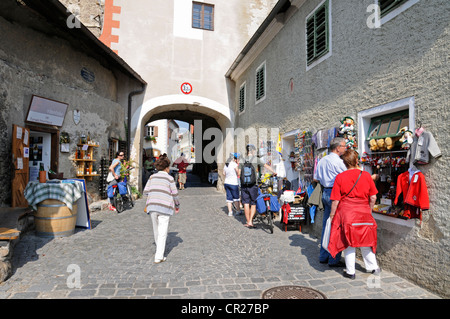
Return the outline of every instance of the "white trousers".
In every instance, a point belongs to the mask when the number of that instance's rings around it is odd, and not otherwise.
[[[150,216],[151,215],[153,227],[154,238],[156,246],[155,262],[162,260],[164,257],[166,242],[168,232],[168,228],[170,217],[170,215],[157,213],[158,212],[151,212]]]
[[[373,252],[371,247],[360,247],[363,258],[365,265],[366,271],[372,271],[378,269],[378,265],[377,263],[375,254]],[[348,246],[344,251],[345,256],[346,272],[351,275],[355,274],[356,251],[355,247]]]

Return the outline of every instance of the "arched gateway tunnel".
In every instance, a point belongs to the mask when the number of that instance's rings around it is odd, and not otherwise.
[[[213,167],[217,167],[220,171],[226,158],[225,147],[227,145],[233,144],[233,136],[227,136],[227,129],[233,127],[234,119],[234,112],[228,107],[207,98],[196,96],[169,95],[154,98],[146,101],[133,113],[130,126],[131,146],[130,159],[142,167],[143,150],[144,128],[147,123],[161,119],[172,119],[182,121],[194,125],[195,162],[193,166],[193,173],[198,175],[203,179],[207,179],[208,173]],[[141,170],[133,170],[131,178],[134,183],[142,190],[144,185],[142,183]],[[220,190],[223,187],[223,183],[219,173],[219,178],[217,186]]]

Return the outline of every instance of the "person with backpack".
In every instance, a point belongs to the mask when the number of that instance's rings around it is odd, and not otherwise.
[[[256,228],[253,224],[253,218],[256,213],[256,202],[258,195],[257,175],[259,166],[261,166],[270,171],[276,176],[276,172],[260,158],[256,156],[256,148],[253,144],[246,145],[246,156],[243,162],[240,163],[239,167],[239,171],[241,187],[241,201],[244,206],[244,212],[246,220],[246,224],[244,226],[248,228]]]

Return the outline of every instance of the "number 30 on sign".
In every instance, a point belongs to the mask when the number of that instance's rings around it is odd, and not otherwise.
[[[192,91],[192,85],[189,83],[186,82],[181,85],[181,89],[182,93],[186,94],[190,94]]]

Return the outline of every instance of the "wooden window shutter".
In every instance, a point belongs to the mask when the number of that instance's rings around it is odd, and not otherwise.
[[[326,1],[323,5],[318,8],[308,19],[306,24],[307,44],[307,65],[312,64],[311,63],[324,55],[329,52],[329,1]]]
[[[108,139],[108,156],[109,162],[110,164],[115,157],[114,146],[114,141],[112,139]]]
[[[125,141],[119,141],[119,150],[117,151],[122,152],[125,154],[124,158],[128,158],[127,149],[127,142]]]
[[[407,126],[409,122],[409,110],[388,114],[372,118],[367,135],[367,140],[374,139],[372,138],[378,139],[382,138],[391,137],[402,136],[398,134],[398,133],[402,127]]]
[[[239,112],[243,112],[245,109],[245,84],[240,88],[239,95]]]
[[[265,95],[265,64],[258,69],[256,76],[256,101],[258,101],[264,97]]]
[[[154,137],[158,137],[158,126],[154,126],[153,129],[153,135]]]

